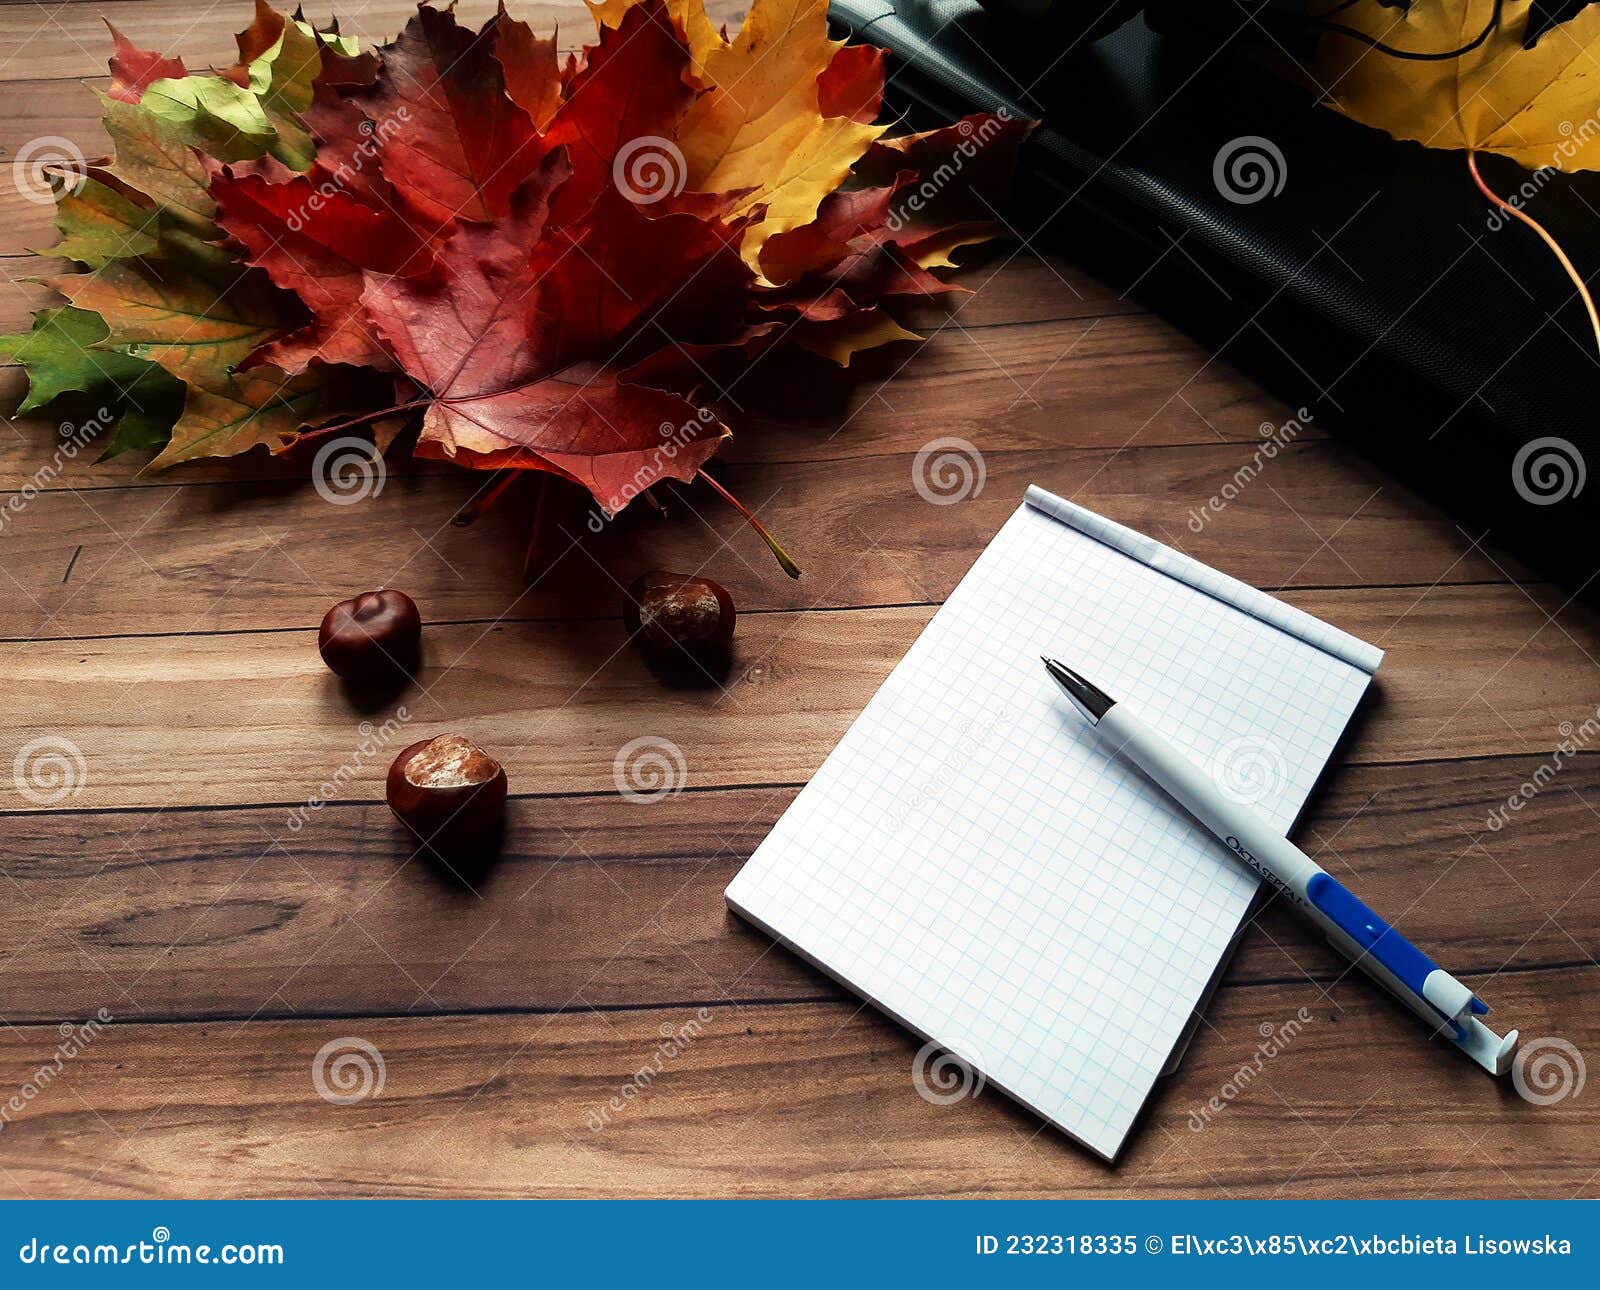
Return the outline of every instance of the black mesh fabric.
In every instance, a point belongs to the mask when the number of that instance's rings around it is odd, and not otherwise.
[[[1468,531],[1592,600],[1600,591],[1595,521],[1600,481],[1577,483],[1600,459],[1594,403],[1600,364],[1589,322],[1567,277],[1532,231],[1495,214],[1471,184],[1463,155],[1397,142],[1318,105],[1315,92],[1274,74],[1303,54],[1281,0],[1213,6],[1227,18],[1201,31],[1174,6],[1152,6],[1105,33],[1053,14],[1032,21],[967,0],[835,0],[829,12],[839,26],[892,51],[890,103],[919,125],[971,110],[1006,108],[1044,121],[1025,154],[1018,220],[1031,236],[1134,294],[1436,501]],[[1505,196],[1528,184],[1528,207],[1566,247],[1582,273],[1600,269],[1600,175],[1531,174],[1496,157],[1479,159],[1488,184]],[[1281,188],[1252,202],[1229,200],[1216,177],[1217,158],[1242,139],[1266,140],[1281,158]],[[1057,10],[1101,13],[1102,5],[1057,5]]]

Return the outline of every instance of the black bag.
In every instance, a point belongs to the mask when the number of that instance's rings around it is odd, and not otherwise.
[[[830,17],[838,28],[891,50],[889,102],[919,127],[977,110],[1004,110],[1044,121],[1023,152],[1018,199],[1026,230],[1157,309],[1296,408],[1302,407],[1447,510],[1474,539],[1485,536],[1586,598],[1600,598],[1595,522],[1600,483],[1586,487],[1587,462],[1600,460],[1595,424],[1600,358],[1586,313],[1557,261],[1530,230],[1495,211],[1472,186],[1463,153],[1428,150],[1353,123],[1264,66],[1262,50],[1286,63],[1307,53],[1304,22],[1281,0],[1219,4],[1062,4],[1034,19],[971,0],[831,0]],[[1497,157],[1478,159],[1487,183],[1503,196],[1517,191],[1585,273],[1600,266],[1600,174],[1530,173]],[[1214,31],[1195,16],[1226,12]]]

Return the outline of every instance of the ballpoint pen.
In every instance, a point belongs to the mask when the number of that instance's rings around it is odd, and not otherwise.
[[[1141,717],[1060,662],[1041,656],[1051,677],[1114,752],[1128,760],[1223,843],[1238,861],[1273,884],[1348,957],[1476,1062],[1494,1075],[1506,1074],[1516,1048],[1517,1031],[1500,1037],[1478,1018],[1490,1010],[1470,989],[1437,965],[1277,830],[1254,807],[1228,799],[1207,771],[1195,763]]]

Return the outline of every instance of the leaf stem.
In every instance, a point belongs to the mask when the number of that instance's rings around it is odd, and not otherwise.
[[[1524,211],[1499,197],[1486,185],[1478,170],[1475,151],[1469,148],[1466,153],[1469,172],[1480,193],[1499,209],[1519,220],[1532,229],[1554,254],[1573,283],[1586,309],[1596,340],[1597,351],[1600,351],[1600,315],[1584,280],[1556,240],[1547,230]]]
[[[540,471],[535,482],[535,500],[527,545],[524,554],[522,573],[525,583],[533,583],[536,570],[542,573],[544,536],[546,505],[551,488],[551,476],[546,472]]]
[[[342,430],[353,428],[387,416],[404,412],[432,403],[432,399],[420,399],[379,409],[330,425],[311,430],[301,432],[293,442],[298,443]]]
[[[1450,50],[1426,52],[1410,51],[1391,46],[1360,30],[1325,20],[1335,14],[1351,7],[1351,3],[1342,3],[1323,16],[1313,16],[1308,20],[1311,25],[1360,42],[1383,54],[1402,60],[1417,61],[1446,61],[1460,57],[1482,46],[1500,25],[1504,0],[1493,0],[1493,7],[1488,22],[1473,40]]]
[[[507,468],[501,472],[500,477],[493,482],[485,493],[480,493],[463,506],[453,519],[452,523],[457,527],[464,527],[473,523],[502,496],[524,473],[520,468]]]
[[[696,473],[738,511],[773,553],[783,571],[792,578],[800,578],[801,570],[752,513],[708,473],[702,469]]]

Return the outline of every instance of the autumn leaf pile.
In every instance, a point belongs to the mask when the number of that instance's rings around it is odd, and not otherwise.
[[[111,89],[101,97],[114,155],[62,178],[54,254],[80,267],[49,279],[67,303],[38,311],[32,333],[0,339],[30,373],[28,408],[75,391],[116,411],[107,451],[148,450],[156,468],[364,428],[377,446],[478,468],[539,470],[583,486],[610,513],[662,479],[691,480],[727,435],[707,372],[724,362],[750,363],[776,343],[798,344],[845,364],[853,352],[904,336],[883,304],[955,290],[934,274],[959,246],[988,238],[1025,124],[982,115],[927,134],[890,138],[879,124],[883,51],[828,40],[822,0],[756,0],[735,40],[715,31],[698,0],[609,0],[594,6],[596,42],[574,56],[501,10],[478,31],[424,4],[392,43],[373,50],[259,3],[233,68],[198,74],[115,33]]]

